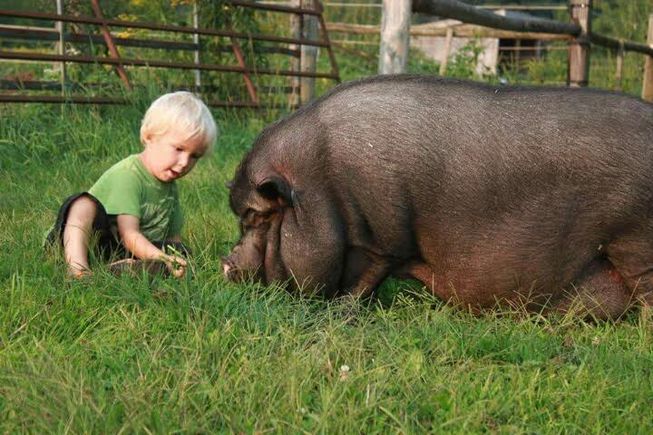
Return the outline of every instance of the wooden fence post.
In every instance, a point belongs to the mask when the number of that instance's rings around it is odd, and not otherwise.
[[[582,29],[581,34],[569,42],[568,69],[568,78],[567,82],[570,87],[583,87],[588,85],[589,79],[589,65],[590,45],[589,40],[591,0],[569,0],[570,12],[572,23],[579,25]]]
[[[200,56],[200,39],[198,33],[193,33],[193,43],[197,45],[197,48],[194,52],[194,62],[199,65],[201,63]],[[198,3],[196,0],[193,4],[193,27],[198,30],[199,27],[199,22]],[[197,69],[194,72],[195,85],[198,93],[202,92],[201,91],[201,70]]]
[[[296,107],[300,105],[300,78],[294,76],[290,78],[291,86],[291,91],[288,97],[288,103],[290,107]],[[291,37],[295,39],[301,39],[303,32],[303,22],[302,15],[293,12],[290,16]],[[290,69],[295,72],[300,71],[301,67],[300,46],[296,44],[290,44],[289,49],[294,52],[298,52],[290,60]],[[302,0],[291,0],[290,5],[292,7],[300,8],[302,4]]]
[[[57,47],[58,54],[62,56],[65,55],[64,27],[64,21],[57,21],[55,25],[58,31],[59,35],[59,39]],[[60,64],[60,71],[61,95],[64,96],[65,95],[66,77],[66,65],[64,60]],[[57,0],[56,5],[58,15],[63,15],[63,0]]]
[[[620,40],[619,48],[617,49],[616,58],[616,62],[615,83],[614,88],[618,91],[622,91],[623,79],[623,69],[624,59],[625,53],[623,40]]]
[[[653,102],[653,56],[646,56],[645,61],[644,75],[643,82],[642,95],[642,99],[649,102]],[[647,43],[649,46],[653,46],[653,14],[649,15],[649,20],[647,38]]]
[[[302,45],[301,50],[301,71],[315,73],[316,71],[316,63],[318,47],[313,45]],[[301,77],[300,96],[301,104],[305,104],[313,99],[315,95],[315,77]],[[316,16],[312,15],[305,15],[303,18],[304,38],[313,41],[318,40],[318,20]],[[304,0],[305,8],[313,10],[317,9],[316,1],[312,0]]]
[[[449,26],[446,30],[445,43],[444,49],[442,55],[441,62],[439,68],[439,76],[445,76],[447,68],[449,55],[450,55],[451,48],[453,36],[453,27]]]
[[[409,39],[411,11],[411,0],[383,0],[383,7],[381,31],[381,38],[379,60],[379,74],[395,74],[405,72],[406,68],[409,46]]]

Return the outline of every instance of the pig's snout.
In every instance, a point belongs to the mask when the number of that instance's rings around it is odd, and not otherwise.
[[[261,265],[249,267],[251,265],[243,264],[239,264],[239,258],[232,254],[221,259],[223,274],[228,281],[235,282],[244,282],[249,280],[266,283],[264,277],[261,271]]]
[[[247,268],[246,265],[239,265],[238,258],[234,258],[234,254],[221,258],[223,274],[226,279],[232,282],[243,282],[249,279],[253,279],[256,280],[260,278],[257,275],[257,274]]]
[[[230,255],[226,257],[222,257],[221,261],[222,265],[223,274],[226,279],[230,281],[237,281],[238,277],[238,269],[232,259]]]

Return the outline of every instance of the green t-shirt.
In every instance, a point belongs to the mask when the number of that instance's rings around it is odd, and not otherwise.
[[[100,201],[115,225],[117,215],[124,214],[131,215],[139,218],[141,232],[149,241],[163,241],[179,235],[183,224],[183,217],[178,197],[176,182],[164,183],[160,181],[147,171],[138,155],[132,155],[117,163],[105,172],[90,189],[89,193]]]

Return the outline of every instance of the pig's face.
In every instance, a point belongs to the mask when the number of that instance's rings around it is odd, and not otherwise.
[[[239,282],[251,278],[258,281],[265,281],[265,275],[262,269],[265,256],[265,251],[267,243],[267,233],[271,224],[265,217],[254,211],[250,211],[240,221],[241,237],[239,241],[228,256],[223,258],[222,264],[224,274],[229,280]]]
[[[226,278],[232,281],[240,281],[250,278],[267,284],[274,280],[286,280],[285,271],[279,259],[279,228],[283,217],[284,209],[291,206],[291,194],[286,182],[278,177],[268,177],[257,183],[251,182],[241,172],[230,186],[230,206],[239,219],[241,238],[229,255],[222,260],[223,271]]]

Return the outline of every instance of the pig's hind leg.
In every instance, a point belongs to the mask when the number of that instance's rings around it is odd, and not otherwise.
[[[555,311],[563,313],[572,312],[583,317],[590,317],[598,319],[615,319],[621,316],[633,305],[633,293],[622,276],[612,263],[605,258],[596,258],[586,268],[581,275],[564,293],[562,298],[551,308]]]
[[[606,249],[606,253],[610,261],[623,278],[626,284],[633,292],[634,299],[646,305],[653,306],[653,224],[640,231],[621,238],[609,244]]]

